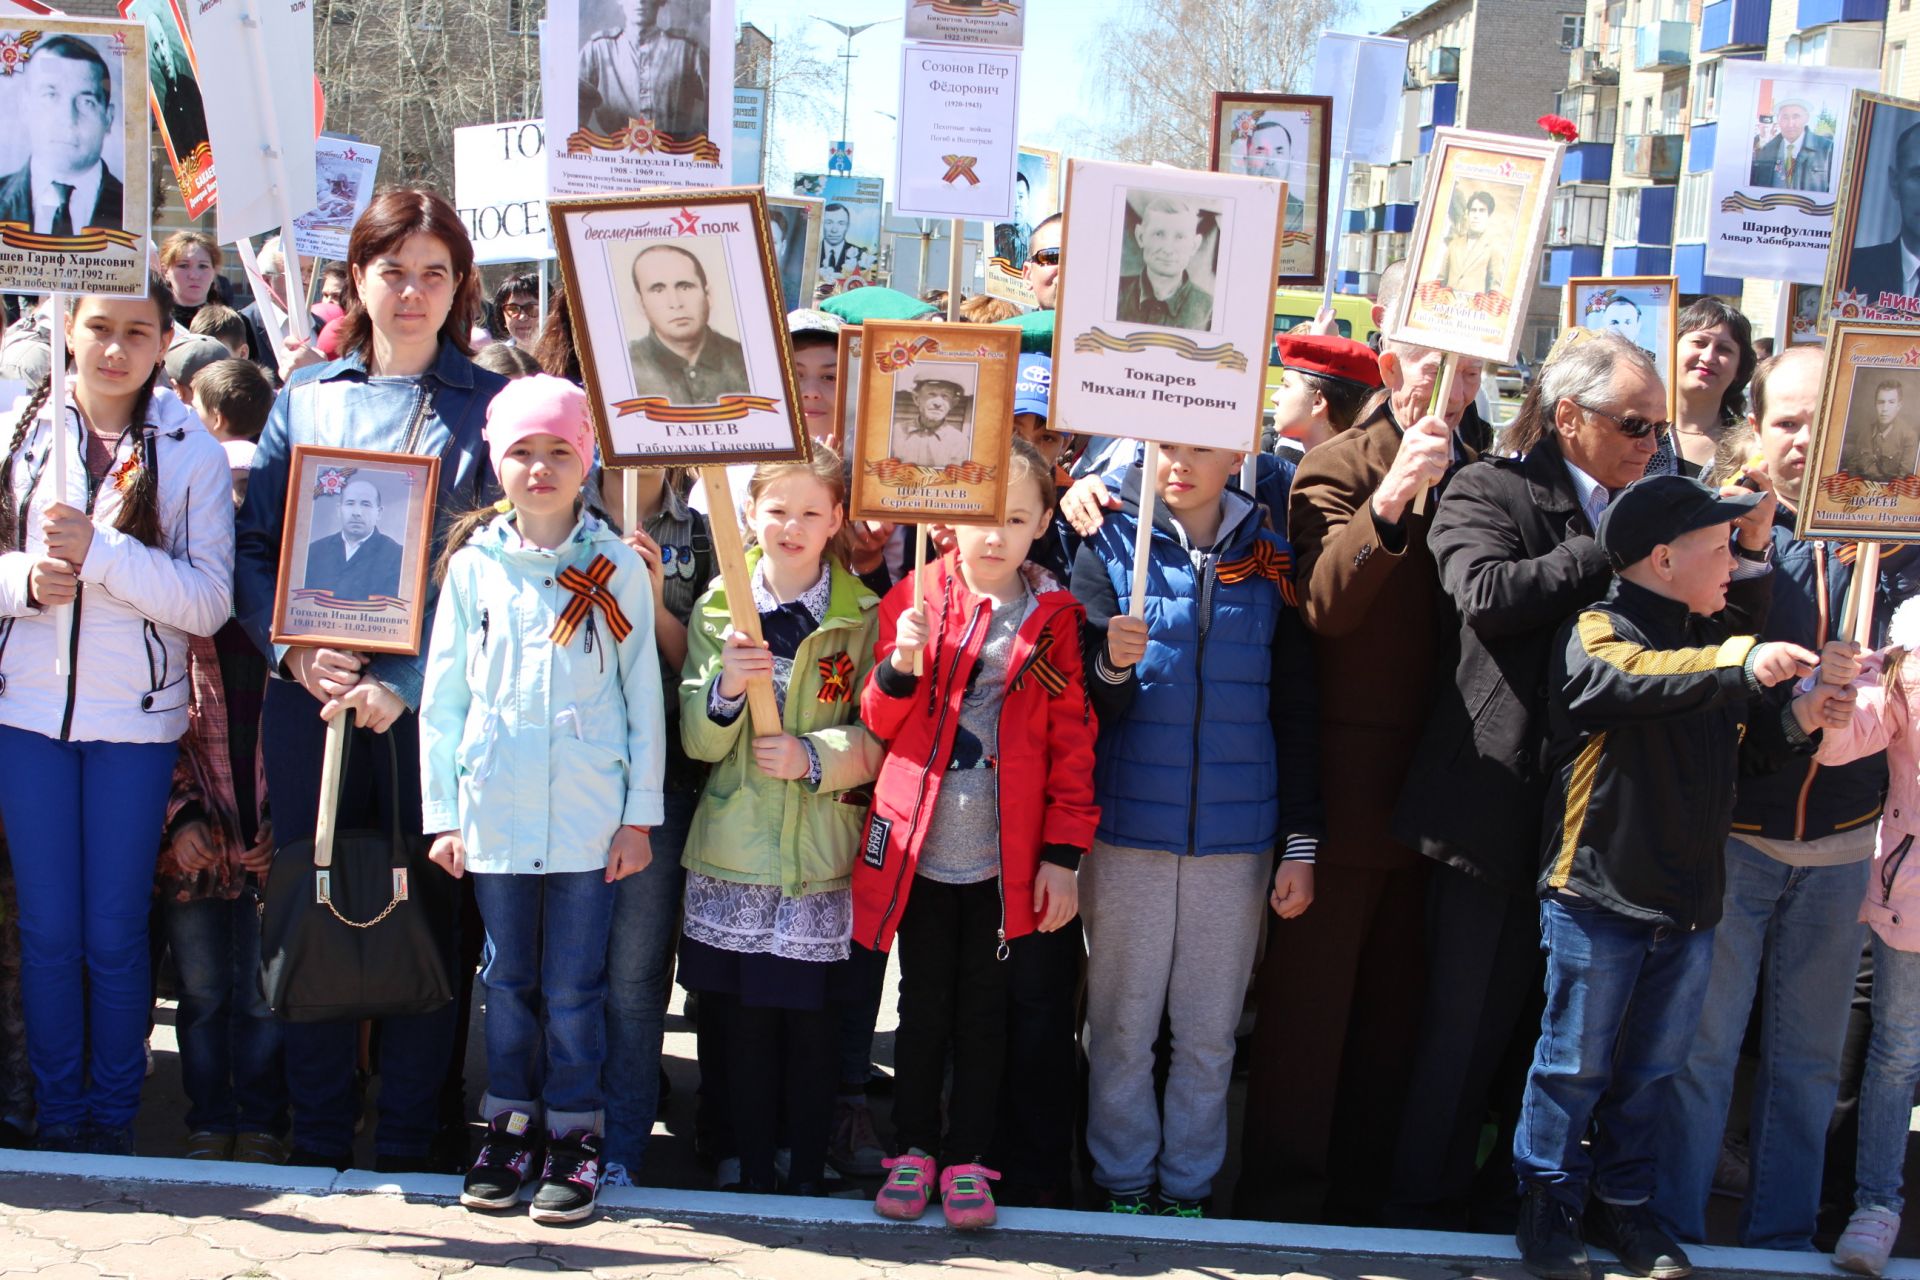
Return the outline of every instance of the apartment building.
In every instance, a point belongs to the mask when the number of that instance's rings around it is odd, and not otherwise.
[[[1537,117],[1551,109],[1555,93],[1565,87],[1568,51],[1583,44],[1586,0],[1435,0],[1382,33],[1409,40],[1408,64],[1401,94],[1401,125],[1395,161],[1385,165],[1356,165],[1348,176],[1338,290],[1371,293],[1386,265],[1405,257],[1435,129],[1450,126],[1538,137]],[[1557,328],[1558,290],[1536,288],[1529,303],[1521,350],[1530,355],[1543,354]]]

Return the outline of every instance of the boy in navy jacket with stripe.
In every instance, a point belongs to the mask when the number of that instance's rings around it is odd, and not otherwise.
[[[1081,905],[1089,940],[1087,1052],[1092,1069],[1088,1137],[1098,1183],[1112,1212],[1201,1215],[1226,1150],[1226,1099],[1237,1023],[1261,923],[1263,897],[1283,918],[1297,915],[1312,902],[1312,858],[1320,832],[1317,709],[1310,644],[1296,607],[1288,544],[1264,527],[1259,506],[1226,486],[1242,459],[1225,451],[1170,445],[1161,449],[1144,621],[1129,617],[1142,468],[1131,468],[1122,486],[1122,507],[1077,552],[1072,587],[1089,612],[1087,684],[1100,725],[1095,779],[1101,817],[1093,851],[1082,868]],[[1173,1055],[1162,1112],[1154,1097],[1154,1045],[1164,1013],[1173,1019]],[[1282,858],[1267,883],[1276,846]]]

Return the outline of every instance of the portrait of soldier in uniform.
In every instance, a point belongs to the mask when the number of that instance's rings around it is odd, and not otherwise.
[[[1920,422],[1905,411],[1903,382],[1881,371],[1863,370],[1855,384],[1856,392],[1866,386],[1866,378],[1873,378],[1870,417],[1864,421],[1858,420],[1858,409],[1854,410],[1855,420],[1849,422],[1842,450],[1840,469],[1852,476],[1879,482],[1896,480],[1920,470]]]
[[[1512,287],[1507,277],[1508,255],[1491,229],[1497,205],[1494,195],[1487,190],[1476,190],[1468,195],[1463,222],[1445,242],[1435,274],[1440,283],[1456,293],[1512,296]]]
[[[974,366],[921,361],[893,375],[895,411],[890,434],[890,457],[917,466],[938,469],[967,462],[971,457],[973,397],[970,393],[977,374]]]
[[[745,394],[750,388],[742,344],[734,337],[719,332],[711,326],[713,300],[707,271],[700,258],[683,245],[660,243],[644,248],[633,260],[630,278],[649,331],[628,344],[636,393],[641,396],[663,396],[673,405],[712,404],[725,393]]]
[[[679,139],[709,134],[708,105],[708,54],[705,46],[667,25],[668,0],[618,0],[622,27],[586,35],[579,56],[579,127],[608,135],[636,120],[648,121],[656,129]],[[710,0],[676,0],[671,7],[694,31],[705,32]],[[583,4],[582,32],[588,16]]]
[[[833,201],[825,205],[822,212],[822,228],[819,267],[824,276],[837,280],[841,274],[868,269],[871,265],[871,251],[869,247],[853,243],[848,238],[853,219],[853,212],[845,202]]]
[[[1196,331],[1211,331],[1213,324],[1214,298],[1209,289],[1213,278],[1210,264],[1202,262],[1202,250],[1217,241],[1210,214],[1185,197],[1161,192],[1128,193],[1128,205],[1139,212],[1130,232],[1131,247],[1137,251],[1138,270],[1127,271],[1129,255],[1123,253],[1115,318],[1119,323],[1142,323]],[[1204,269],[1206,286],[1196,281],[1194,275]]]

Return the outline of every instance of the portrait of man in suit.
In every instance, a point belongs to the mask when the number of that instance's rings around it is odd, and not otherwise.
[[[348,479],[338,498],[339,529],[334,533],[314,540],[309,546],[304,587],[325,590],[341,601],[366,601],[379,596],[399,597],[403,563],[402,545],[379,529],[384,508],[379,485],[363,474]]]
[[[1911,312],[1920,311],[1920,124],[1911,125],[1898,135],[1893,161],[1885,172],[1886,183],[1900,212],[1900,231],[1891,241],[1854,247],[1849,255],[1846,277],[1839,282],[1840,291],[1866,295],[1870,307]],[[1876,192],[1870,178],[1862,187],[1862,207],[1886,199],[1886,189]]]
[[[851,242],[848,237],[853,221],[853,212],[847,204],[834,200],[823,207],[819,268],[823,277],[837,280],[841,274],[868,269],[872,264],[871,253],[868,247]]]
[[[26,64],[24,128],[29,142],[29,162],[0,182],[0,222],[27,223],[36,233],[70,237],[89,227],[120,229],[123,225],[123,185],[103,160],[103,148],[118,119],[107,62],[88,40],[62,33],[34,46]]]
[[[638,396],[663,396],[673,405],[713,404],[725,393],[744,394],[751,389],[741,342],[712,328],[712,299],[705,267],[693,252],[678,245],[657,243],[641,251],[633,260],[632,279],[648,329],[647,335],[628,344]]]
[[[1749,183],[1756,186],[1778,189],[1825,192],[1830,189],[1832,170],[1832,140],[1808,129],[1814,113],[1810,104],[1802,98],[1787,98],[1777,102],[1771,122],[1763,117],[1755,137],[1756,147],[1750,169]]]

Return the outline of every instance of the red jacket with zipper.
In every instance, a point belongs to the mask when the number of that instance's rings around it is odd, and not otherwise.
[[[886,745],[869,820],[853,871],[854,941],[873,950],[888,950],[905,909],[956,736],[961,704],[987,631],[993,602],[969,591],[952,553],[926,567],[925,597],[931,631],[920,677],[898,673],[890,663],[899,617],[912,608],[912,579],[899,582],[882,601],[875,665],[861,696],[861,719]],[[1037,602],[1014,639],[994,761],[999,797],[1002,943],[1036,930],[1032,885],[1042,859],[1073,869],[1092,842],[1098,819],[1092,779],[1097,728],[1085,694],[1081,648],[1082,606],[1043,571],[1031,564],[1022,567]]]

